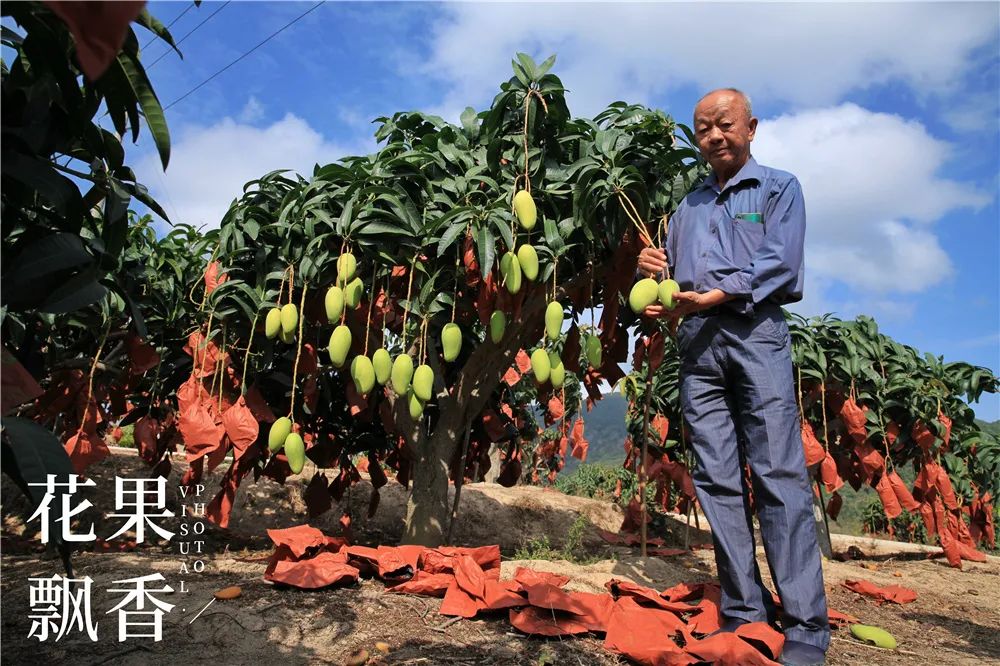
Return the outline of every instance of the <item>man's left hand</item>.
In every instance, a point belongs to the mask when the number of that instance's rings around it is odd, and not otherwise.
[[[720,290],[714,289],[705,293],[690,291],[679,292],[674,295],[674,308],[669,310],[661,305],[651,305],[642,312],[645,316],[657,318],[667,317],[675,320],[692,313],[713,307],[729,300],[729,296]]]

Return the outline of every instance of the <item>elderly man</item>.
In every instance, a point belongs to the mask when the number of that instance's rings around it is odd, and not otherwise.
[[[660,273],[669,261],[680,287],[674,311],[651,305],[643,314],[653,317],[683,318],[675,331],[681,363],[681,401],[697,460],[694,477],[698,498],[712,528],[716,561],[722,588],[723,631],[734,631],[741,623],[775,620],[775,606],[758,568],[743,465],[749,462],[755,505],[771,575],[782,604],[785,643],[782,664],[823,664],[830,636],[811,492],[804,461],[793,382],[789,330],[779,306],[802,299],[805,210],[800,184],[792,174],[759,165],[749,153],[757,125],[747,96],[733,88],[707,93],[695,107],[693,128],[700,152],[712,167],[712,174],[685,198],[670,221],[665,250],[645,248],[639,258],[639,272],[652,276]]]

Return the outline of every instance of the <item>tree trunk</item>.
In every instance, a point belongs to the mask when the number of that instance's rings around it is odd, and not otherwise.
[[[519,320],[510,325],[500,345],[480,344],[466,362],[450,391],[441,383],[442,373],[435,367],[436,384],[435,388],[440,416],[432,432],[421,431],[419,437],[412,434],[426,427],[424,423],[404,434],[417,455],[413,472],[413,489],[407,503],[406,522],[401,543],[437,547],[444,543],[451,510],[449,503],[449,464],[461,442],[460,437],[485,407],[502,378],[504,370],[510,367],[526,336],[526,332],[540,325],[547,302],[544,296],[544,286],[535,284],[529,287]],[[591,280],[590,270],[579,273],[559,290],[559,298],[580,283]],[[397,400],[396,414],[406,411],[405,400]]]

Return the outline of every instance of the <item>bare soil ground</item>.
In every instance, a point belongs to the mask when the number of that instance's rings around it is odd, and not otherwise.
[[[308,522],[300,483],[292,480],[286,488],[262,478],[241,488],[229,531],[206,525],[203,573],[179,573],[184,564],[191,568],[197,556],[180,554],[181,537],[125,552],[80,552],[73,558],[77,576],[93,578],[92,605],[99,643],[73,632],[58,642],[29,639],[29,577],[63,574],[60,560],[46,555],[35,537],[37,523],[23,524],[24,498],[5,480],[3,484],[2,629],[2,655],[4,663],[143,664],[220,663],[345,664],[358,650],[368,650],[370,664],[621,664],[625,661],[603,650],[601,638],[531,639],[513,630],[504,613],[455,622],[437,614],[441,600],[385,593],[382,582],[362,579],[356,586],[310,591],[276,587],[262,579],[271,544],[263,528],[284,527]],[[862,664],[1000,664],[1000,568],[995,557],[985,564],[966,563],[962,572],[921,554],[887,552],[871,559],[824,562],[824,575],[831,607],[893,632],[900,645],[894,653],[854,642],[846,630],[835,631],[827,663],[839,666]],[[589,523],[581,551],[600,560],[587,566],[565,561],[503,561],[502,577],[511,577],[517,565],[569,575],[571,589],[600,592],[609,578],[626,579],[661,590],[682,581],[705,581],[715,576],[711,549],[667,558],[640,558],[636,549],[608,545],[598,538],[597,529],[618,530],[622,513],[613,505],[532,487],[505,488],[476,483],[464,489],[454,545],[500,544],[505,559],[527,540],[544,535],[560,546],[574,520],[582,514]],[[160,572],[175,591],[160,598],[176,606],[164,617],[163,640],[133,639],[118,643],[116,616],[106,614],[121,598],[106,592],[112,581]],[[401,532],[406,492],[394,482],[382,489],[380,508],[372,520],[364,519],[371,485],[360,483],[342,503],[310,523],[330,534],[339,534],[338,520],[345,510],[352,516],[355,541],[364,545],[395,544]],[[108,536],[117,529],[116,520],[104,517],[114,511],[114,475],[133,478],[146,475],[144,463],[129,455],[114,456],[91,469],[98,486],[82,494],[96,505],[86,520],[95,522],[97,536]],[[901,584],[918,592],[916,603],[881,605],[841,587],[845,579],[865,579],[878,585]],[[178,513],[176,486],[184,462],[179,461],[168,483],[168,506]],[[242,586],[240,598],[210,603],[216,590],[233,585]],[[679,520],[666,533],[668,545],[681,544],[685,525]],[[218,473],[206,481],[205,503],[217,489]],[[161,523],[179,534],[180,518]],[[386,655],[377,651],[376,642],[389,644]],[[691,541],[704,542],[708,535],[698,532]],[[307,468],[301,477],[308,482],[313,472]]]

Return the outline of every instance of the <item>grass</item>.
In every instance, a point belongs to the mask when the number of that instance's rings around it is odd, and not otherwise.
[[[586,565],[606,559],[606,556],[596,556],[588,554],[581,543],[588,523],[587,519],[582,515],[577,517],[567,532],[567,536],[562,548],[555,548],[551,543],[547,535],[526,541],[514,554],[515,559],[530,560],[565,560],[577,564]]]

